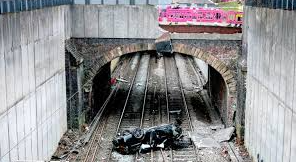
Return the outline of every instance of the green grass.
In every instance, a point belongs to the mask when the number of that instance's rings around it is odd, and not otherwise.
[[[234,2],[224,2],[218,3],[218,7],[222,7],[220,8],[227,11],[231,10],[234,11],[243,11],[243,7],[242,4],[241,4],[237,2],[233,1]]]

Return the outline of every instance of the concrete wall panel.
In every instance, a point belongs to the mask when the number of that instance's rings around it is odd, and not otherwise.
[[[35,60],[34,60],[35,58],[34,43],[30,43],[30,45],[29,43],[27,47],[28,59],[28,74],[29,86],[28,84],[29,88],[29,92],[33,92],[35,89],[35,80],[36,82],[35,77]]]
[[[26,136],[31,133],[31,129],[30,129],[32,124],[31,121],[32,123],[31,116],[31,109],[30,96],[29,96],[25,98],[23,103],[23,107],[24,111],[23,109],[24,113],[23,111],[24,122],[23,120],[24,126],[24,136]]]
[[[31,147],[32,153],[32,159],[35,160],[39,159],[38,156],[39,151],[38,148],[38,142],[37,129],[32,132],[32,137],[31,135],[32,139],[32,149]]]
[[[17,15],[19,14],[14,13],[11,15],[10,24],[11,22],[12,36],[12,47],[15,48],[19,47],[21,44],[21,36],[19,28],[20,24],[20,16]]]
[[[110,6],[104,7],[106,6],[100,6],[99,9],[99,37],[104,38],[113,38],[114,36],[114,28],[113,24],[114,20],[114,6]]]
[[[22,75],[22,60],[21,51],[20,47],[19,47],[15,49],[13,53],[14,57],[14,75],[15,83],[14,81],[15,87],[15,92],[14,90],[15,96],[15,102],[16,102],[22,98],[23,93],[22,89],[23,91],[22,82],[23,84]]]
[[[17,147],[17,150],[18,160],[27,160],[25,159],[26,155],[25,140],[23,139],[24,140],[20,141]]]
[[[33,156],[32,149],[32,136],[30,135],[28,136],[27,136],[24,142],[25,142],[25,159],[28,160],[32,160],[33,158],[32,154]]]
[[[283,161],[289,161],[291,152],[290,153],[291,149],[291,141],[292,135],[291,137],[292,129],[292,111],[289,109],[285,109],[285,118],[284,127],[285,125],[284,132],[284,138],[283,149],[284,147],[283,154]]]
[[[127,7],[118,6],[114,6],[114,35],[119,38],[126,38],[128,35],[128,30],[126,30],[130,28],[128,26],[129,22],[128,17],[128,12],[129,8]]]
[[[296,159],[296,135],[295,137],[296,131],[296,114],[294,113],[293,112],[292,121],[292,131],[291,144],[291,148],[290,153],[291,151],[290,161],[295,161]]]
[[[1,92],[0,99],[0,103],[3,103],[0,106],[0,115],[4,113],[5,112],[7,107],[6,106],[6,83],[5,78],[6,80],[5,69],[5,62],[4,53],[0,53],[0,94]]]
[[[23,142],[23,140],[25,136],[25,131],[24,133],[25,128],[24,125],[25,127],[24,112],[24,107],[23,100],[19,102],[16,105],[16,116],[17,132],[17,138],[18,142],[17,140],[18,145],[22,140]]]
[[[77,5],[72,7],[72,37],[84,37],[84,7],[82,6]]]
[[[160,30],[158,26],[157,16],[158,14],[157,9],[152,6],[145,5],[133,6],[126,6],[122,5],[118,6],[112,5],[85,5],[87,6],[79,5],[72,6],[72,37],[77,37],[81,38],[85,37],[90,38],[146,38],[156,38],[160,36],[162,32]],[[98,15],[98,36],[94,29],[97,29],[97,24],[92,22],[97,22],[97,13]],[[84,26],[83,22],[87,22],[84,24],[90,24]]]
[[[3,41],[4,52],[5,51],[11,51],[12,43],[12,33],[11,33],[12,31],[10,22],[11,16],[12,15],[6,15],[8,16],[3,16],[3,30],[2,28],[3,34],[3,39],[5,39],[5,41]]]
[[[290,11],[251,7],[246,7],[245,13],[248,18],[247,23],[248,28],[244,28],[244,34],[247,35],[248,53],[248,62],[246,112],[245,120],[246,128],[245,133],[246,137],[245,141],[247,148],[255,161],[269,161],[273,162],[289,161],[293,161],[295,149],[295,135],[294,126],[295,116],[293,110],[296,104],[292,102],[295,101],[295,68],[296,64],[295,57],[295,30],[296,24],[293,16],[294,12]]]
[[[16,106],[13,106],[12,108],[8,110],[8,118],[9,134],[9,144],[10,150],[15,147],[16,147],[18,141],[17,140],[17,124],[16,117],[17,119],[16,114]]]
[[[21,62],[22,60],[21,64],[22,76],[21,74],[22,79],[20,80],[24,81],[20,84],[22,84],[22,89],[23,95],[27,95],[30,91],[30,85],[29,81],[30,83],[29,76],[29,62],[28,51],[28,47],[26,46],[21,46]]]
[[[4,114],[0,116],[0,123],[1,127],[0,132],[1,136],[0,141],[0,146],[1,150],[0,159],[4,156],[9,153],[9,139],[8,122],[8,118],[7,114]]]
[[[85,37],[98,37],[99,33],[99,15],[98,11],[97,6],[93,5],[91,5],[87,7],[88,8],[84,10],[84,16],[85,32]]]
[[[7,107],[11,107],[14,103],[15,99],[15,88],[14,84],[15,80],[14,75],[14,59],[13,52],[9,51],[9,52],[5,54],[5,60],[6,72],[5,70],[6,78],[6,86],[7,90],[6,92],[7,98],[6,96],[7,102]]]

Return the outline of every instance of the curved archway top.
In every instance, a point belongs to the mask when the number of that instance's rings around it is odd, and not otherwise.
[[[220,73],[221,75],[228,87],[230,95],[231,94],[236,94],[236,83],[233,72],[232,71],[225,63],[218,58],[211,54],[207,53],[207,52],[200,49],[199,48],[184,44],[176,43],[174,43],[173,46],[173,51],[179,53],[190,55],[195,57],[207,63],[208,64]]]
[[[173,46],[173,52],[175,52],[193,56],[198,58],[198,59],[202,60],[211,66],[220,73],[222,77],[227,85],[230,94],[236,94],[236,83],[233,72],[232,71],[225,63],[213,55],[208,53],[207,52],[200,49],[199,48],[184,44],[178,43],[174,43]],[[100,62],[101,66],[94,66],[97,68],[93,68],[92,72],[90,77],[93,79],[100,67],[116,58],[126,54],[147,51],[156,50],[156,44],[154,43],[138,43],[136,44],[129,44],[123,45],[116,47],[109,51],[105,53],[103,59],[102,58],[98,61],[96,62]]]

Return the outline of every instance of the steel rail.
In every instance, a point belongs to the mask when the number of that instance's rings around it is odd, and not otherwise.
[[[193,125],[191,119],[191,118],[187,104],[187,102],[185,96],[182,82],[180,76],[179,68],[177,67],[177,63],[176,65],[177,71],[177,76],[179,84],[181,91],[182,98],[186,113],[189,123],[190,127],[190,131],[192,132],[194,130]],[[194,151],[196,156],[197,162],[198,160],[198,151],[195,145],[193,143]],[[174,60],[176,64],[176,61],[175,56],[174,55]]]
[[[117,126],[115,135],[117,135],[122,121],[125,111],[130,95],[132,88],[133,88],[135,79],[137,75],[140,63],[141,55],[139,61],[137,64],[136,70],[131,82],[129,90],[126,98],[125,101],[121,115]],[[109,161],[110,161],[112,154],[112,152],[115,150],[112,148],[109,155],[108,160]]]
[[[92,129],[91,130],[85,138],[84,140],[84,144],[87,144],[89,140],[93,135],[95,132],[95,137],[91,139],[91,142],[86,154],[85,159],[82,161],[86,162],[95,140],[95,138],[97,135],[97,133],[99,130],[98,124],[102,115],[105,110],[106,106],[108,105],[111,98],[114,94],[114,98],[115,97],[118,90],[120,86],[119,84],[115,86],[117,87],[113,89],[107,98],[104,103],[101,107],[99,111],[95,117],[92,123],[91,124]],[[118,65],[115,70],[116,71],[114,76],[120,76],[121,69],[125,69],[129,64],[130,66],[131,61],[131,57],[130,57],[125,65],[126,66],[121,66],[119,70],[118,67]],[[124,60],[122,58],[119,63],[119,64],[123,63]],[[101,133],[104,129],[105,125],[102,126]],[[81,156],[77,156],[74,161],[77,161],[77,158],[82,156],[80,155]],[[124,74],[125,76],[127,72],[125,72]]]
[[[141,115],[140,126],[139,126],[142,130],[143,124],[144,114],[146,103],[147,94],[149,81],[150,74],[150,70],[151,66],[150,65],[150,61],[151,57],[149,57],[148,64],[148,68],[146,76],[146,82],[144,95],[143,99],[142,110]],[[135,158],[135,161],[137,161],[139,155],[138,151]]]
[[[167,122],[170,123],[170,117],[169,106],[168,95],[168,91],[167,78],[167,74],[166,63],[165,58],[167,57],[163,57],[164,70],[165,74],[165,89],[166,95],[165,93],[166,98],[166,102],[167,114],[168,118],[167,116]],[[170,162],[173,162],[173,156],[172,152],[173,154],[172,148],[170,148]],[[165,159],[162,160],[166,161]]]

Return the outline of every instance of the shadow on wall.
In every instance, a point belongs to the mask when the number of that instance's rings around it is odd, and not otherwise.
[[[223,123],[227,123],[228,119],[227,118],[228,115],[226,114],[228,113],[227,108],[227,98],[228,100],[227,93],[227,88],[225,82],[222,77],[220,73],[218,73],[215,69],[210,66],[209,67],[209,78],[208,82],[210,89],[210,96],[212,100],[213,105],[215,108],[219,113],[222,119]]]

